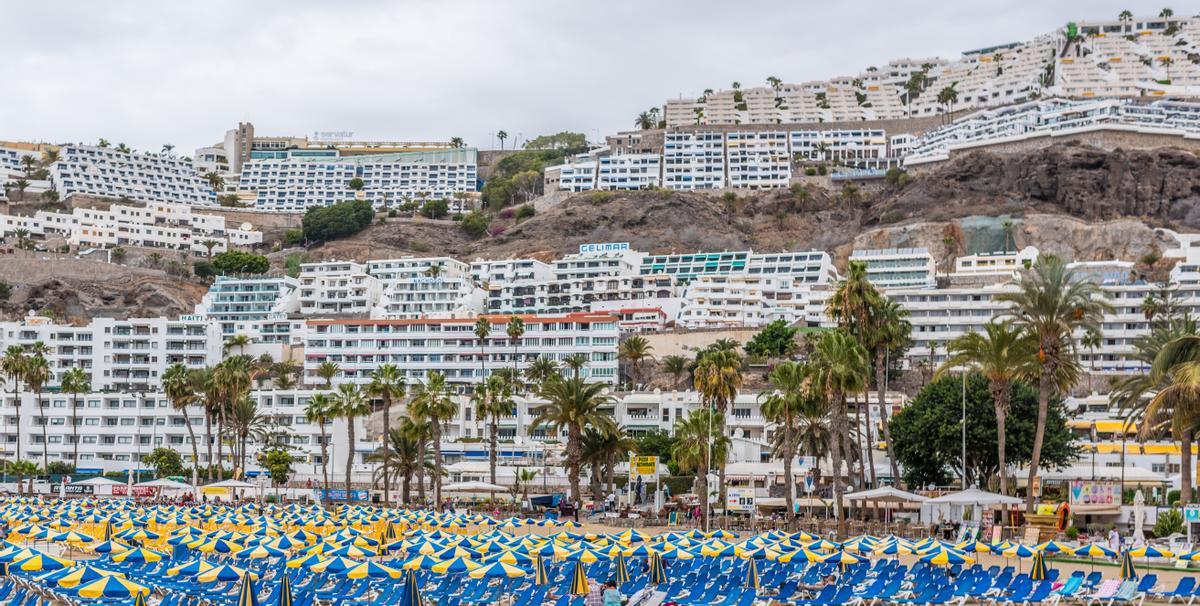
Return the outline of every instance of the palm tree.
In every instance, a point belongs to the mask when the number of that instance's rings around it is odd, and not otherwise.
[[[792,465],[798,451],[800,434],[799,413],[806,398],[811,398],[807,383],[809,371],[805,366],[790,361],[778,364],[767,377],[774,391],[761,393],[759,397],[763,417],[774,425],[772,436],[772,454],[783,460],[785,477],[788,484],[787,503],[787,514],[790,520],[795,516],[796,483],[792,471]]]
[[[709,525],[708,488],[708,474],[714,464],[724,466],[731,441],[722,429],[725,424],[724,414],[707,408],[702,408],[693,412],[686,417],[677,419],[673,432],[676,440],[672,450],[672,458],[682,471],[696,470],[697,491],[701,505],[701,525],[706,531]]]
[[[479,419],[489,419],[489,461],[490,483],[496,484],[499,421],[500,417],[514,414],[516,406],[512,396],[513,391],[511,385],[499,375],[495,375],[476,385],[472,399],[476,407],[476,414]]]
[[[848,432],[846,427],[847,411],[847,396],[865,389],[868,364],[866,351],[852,336],[840,330],[827,332],[816,344],[812,357],[812,362],[815,368],[813,379],[814,387],[824,394],[832,409],[832,444],[831,449],[833,469],[834,508],[838,523],[838,537],[845,536],[845,513],[842,507],[842,469],[845,462],[847,469],[852,461]]]
[[[42,428],[42,447],[43,469],[48,469],[48,442],[47,437],[48,425],[41,399],[42,389],[51,378],[49,363],[41,352],[33,354],[26,363],[24,369],[24,381],[35,396],[34,404],[38,412]],[[35,346],[39,344],[46,347],[39,341]]]
[[[831,454],[832,430],[831,431],[830,404],[822,394],[815,392],[811,386],[809,392],[811,397],[803,398],[799,401],[800,407],[796,410],[798,451],[814,458],[814,473],[819,479],[820,475],[820,463],[823,458]]]
[[[634,334],[623,340],[619,346],[618,358],[628,363],[631,377],[635,382],[634,389],[641,379],[641,362],[646,359],[653,359],[652,353],[653,348],[645,337]]]
[[[245,470],[248,441],[262,442],[267,436],[269,432],[269,418],[260,412],[256,401],[247,395],[234,402],[229,409],[227,417],[226,429],[230,434],[232,446],[237,449],[232,456],[238,468]]]
[[[563,365],[571,370],[573,378],[579,378],[581,374],[581,369],[586,365],[589,360],[586,354],[578,353],[569,355],[563,359]]]
[[[351,488],[352,473],[356,446],[356,419],[369,414],[369,408],[362,392],[356,384],[343,384],[338,387],[338,391],[334,397],[335,401],[334,409],[336,416],[346,419],[347,429],[348,450],[345,468],[345,489],[348,495]]]
[[[189,369],[179,362],[168,367],[163,376],[163,387],[164,393],[174,410],[182,414],[191,444],[193,459],[191,479],[193,486],[198,485],[198,474],[199,460],[198,445],[187,407],[199,404],[198,388],[203,386],[204,372]]]
[[[947,346],[948,358],[937,372],[939,376],[954,368],[975,368],[988,380],[989,392],[992,398],[997,425],[997,438],[1000,492],[1007,495],[1006,462],[1006,420],[1010,405],[1012,382],[1028,373],[1030,364],[1034,357],[1033,343],[1029,336],[1009,322],[992,322],[986,324],[983,332],[969,332],[951,341]]]
[[[415,387],[409,405],[410,414],[429,423],[431,440],[434,451],[434,472],[433,483],[435,503],[441,503],[441,477],[443,473],[442,458],[440,447],[443,426],[451,420],[459,410],[452,397],[452,392],[446,381],[445,375],[435,371],[428,371],[424,382]]]
[[[329,461],[328,450],[328,435],[327,430],[329,421],[336,413],[336,402],[328,395],[319,393],[313,395],[306,406],[304,412],[307,422],[318,424],[322,461],[323,495],[327,495],[329,488],[329,478],[328,465]]]
[[[882,429],[893,481],[897,483],[901,482],[891,437],[887,405],[885,400],[887,385],[887,375],[891,352],[905,348],[910,341],[911,325],[907,320],[908,312],[899,306],[894,300],[881,296],[875,298],[869,309],[870,326],[867,335],[868,346],[874,357],[875,385]],[[875,482],[873,459],[871,456],[872,482]],[[868,443],[872,442],[870,434],[870,424],[868,421]]]
[[[400,480],[401,488],[401,502],[406,504],[410,501],[411,491],[411,480],[421,466],[427,470],[433,466],[425,459],[423,450],[415,439],[403,427],[393,428],[387,433],[388,449],[381,448],[368,456],[366,461],[374,463],[383,463],[385,457],[390,460],[376,471],[376,484],[384,469],[388,469],[392,477],[384,480],[385,484],[391,481]]]
[[[383,427],[384,435],[382,440],[383,460],[384,500],[385,506],[390,505],[390,475],[387,470],[391,459],[388,455],[389,441],[388,436],[391,430],[390,410],[394,401],[404,397],[406,387],[403,372],[391,363],[382,365],[370,374],[371,381],[366,390],[371,396],[380,398],[383,402]]]
[[[1103,343],[1103,338],[1101,334],[1094,330],[1086,330],[1081,340],[1081,345],[1089,350],[1089,360],[1088,391],[1092,392],[1092,381],[1095,370],[1095,361],[1096,356],[1095,352]]]
[[[250,338],[244,334],[235,334],[225,341],[223,348],[224,352],[227,353],[231,350],[236,348],[239,353],[244,353],[245,348],[250,345]]]
[[[91,392],[90,377],[82,368],[76,367],[65,372],[62,376],[60,383],[61,391],[71,395],[73,447],[73,454],[72,463],[74,467],[78,468],[78,417],[79,395]]]
[[[663,370],[672,376],[672,386],[673,388],[678,386],[683,375],[687,370],[688,359],[679,355],[669,355],[662,358]]]
[[[743,383],[742,360],[735,350],[727,349],[716,349],[701,356],[694,372],[694,385],[706,407],[720,413],[720,419],[724,422],[725,414],[732,405]],[[716,467],[720,483],[720,496],[718,502],[724,503],[726,494],[725,465],[723,461]],[[719,428],[722,435],[727,435],[726,427],[722,424]]]
[[[1111,306],[1103,300],[1099,288],[1091,282],[1077,279],[1062,260],[1053,255],[1041,255],[1030,270],[1024,271],[1017,282],[1018,291],[999,295],[996,300],[1013,305],[1008,315],[1014,319],[1014,325],[1028,333],[1033,340],[1036,360],[1026,378],[1038,383],[1039,400],[1038,417],[1029,470],[1028,482],[1031,486],[1039,469],[1049,403],[1051,395],[1065,392],[1076,382],[1080,371],[1075,354],[1075,331],[1099,330],[1103,314],[1111,310]],[[1028,492],[1026,510],[1032,513],[1034,504],[1033,490]]]
[[[518,351],[521,338],[525,332],[525,328],[523,319],[515,315],[510,318],[506,328],[506,333],[513,348],[513,376],[517,377]]]
[[[499,140],[500,144],[501,151],[505,150],[504,149],[504,142],[509,136],[507,132],[503,130],[499,130],[496,135],[497,139]]]
[[[648,112],[643,111],[639,113],[635,120],[635,127],[641,130],[647,130],[654,127],[654,123],[652,118]]]
[[[481,316],[476,319],[474,329],[474,333],[479,343],[480,351],[480,365],[481,369],[480,376],[480,382],[486,380],[486,353],[485,348],[487,339],[491,333],[492,327],[490,321],[485,317]]]
[[[223,177],[218,172],[209,172],[204,175],[204,178],[215,192],[223,191],[225,182]]]
[[[1119,21],[1128,21],[1132,19],[1133,15],[1131,11],[1127,10],[1124,10],[1119,13]]]
[[[417,452],[417,460],[422,461],[427,461],[430,444],[431,426],[427,419],[416,416],[410,402],[409,409],[409,417],[402,420],[400,429],[401,433],[416,444]],[[430,464],[416,466],[415,473],[418,484],[418,494],[420,505],[424,506],[426,498],[424,479],[427,471],[432,474],[434,467]]]
[[[523,373],[527,380],[536,385],[550,380],[559,376],[557,363],[549,357],[545,356],[539,356],[530,363]]]
[[[0,358],[0,372],[4,372],[12,386],[13,404],[16,414],[17,441],[16,446],[16,459],[21,459],[20,384],[24,377],[24,371],[28,358],[23,347],[16,345],[11,345],[5,351],[3,358]]]
[[[462,137],[455,136],[450,139],[450,143],[451,147],[456,149],[465,147],[465,143]]]
[[[937,100],[939,104],[947,106],[947,116],[953,113],[953,106],[958,100],[958,92],[955,87],[958,82],[953,82],[948,86],[943,88],[937,95]]]
[[[556,433],[567,432],[565,455],[571,491],[571,497],[574,502],[580,502],[579,476],[581,463],[583,428],[589,425],[601,430],[610,430],[614,425],[613,418],[600,409],[613,404],[612,397],[604,393],[606,386],[601,383],[585,383],[579,376],[569,379],[551,381],[542,385],[539,394],[546,402],[532,422],[531,427],[538,427],[544,424],[552,428]]]
[[[316,375],[320,378],[325,381],[326,389],[332,389],[332,384],[333,378],[337,376],[340,372],[340,366],[333,362],[326,361],[321,363],[317,368]]]

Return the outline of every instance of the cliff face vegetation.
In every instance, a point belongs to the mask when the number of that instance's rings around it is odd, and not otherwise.
[[[955,255],[1029,245],[1075,260],[1138,259],[1175,245],[1160,228],[1200,231],[1200,159],[1192,152],[1171,148],[1108,151],[1076,144],[1060,144],[1025,154],[1005,155],[977,151],[911,176],[904,182],[793,186],[789,189],[722,194],[660,191],[584,193],[538,208],[536,215],[519,222],[501,215],[492,216],[492,234],[472,239],[454,221],[390,217],[347,239],[325,243],[310,250],[288,249],[271,255],[275,271],[283,271],[286,258],[364,260],[401,256],[449,255],[466,260],[526,256],[548,259],[576,251],[581,242],[627,241],[635,249],[656,253],[746,249],[764,250],[831,250],[840,266],[853,248],[928,247],[946,270]],[[204,292],[203,284],[167,276],[161,271],[93,263],[80,270],[57,259],[0,260],[0,278],[15,286],[12,298],[0,306],[0,316],[15,317],[30,309],[48,309],[66,316],[111,315],[120,317],[188,313]]]

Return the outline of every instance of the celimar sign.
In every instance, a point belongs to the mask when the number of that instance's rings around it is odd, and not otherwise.
[[[579,254],[611,252],[621,252],[630,250],[630,244],[627,242],[610,242],[606,243],[588,243],[579,245]]]

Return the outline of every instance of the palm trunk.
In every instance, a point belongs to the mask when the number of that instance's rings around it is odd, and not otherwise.
[[[794,453],[790,447],[785,450],[783,466],[785,478],[788,484],[787,499],[787,514],[786,516],[788,520],[794,520],[795,516],[795,501],[796,497],[794,476],[792,470],[793,466],[792,461],[794,457]]]
[[[708,468],[703,465],[698,465],[698,474],[697,481],[700,499],[701,525],[701,529],[707,529],[709,524],[708,490],[707,481]]]
[[[441,433],[441,428],[438,422],[431,423],[432,445],[434,452],[434,471],[433,484],[435,505],[440,506],[441,502],[441,488],[442,458],[440,449]]]
[[[345,479],[346,501],[349,502],[351,486],[353,465],[354,456],[355,434],[354,420],[351,416],[347,418],[347,436],[348,440],[347,455],[345,466]]]
[[[418,493],[418,497],[420,501],[420,507],[424,507],[426,503],[425,474],[426,442],[422,436],[418,441],[418,464],[416,474]]]
[[[79,442],[78,435],[78,416],[78,397],[72,397],[72,420],[73,448],[72,465],[76,470],[78,467],[78,446]]]
[[[328,442],[327,425],[325,420],[321,418],[318,423],[321,443],[322,468],[323,482],[323,490],[322,501],[328,500],[328,492],[330,484],[328,466],[329,461],[328,452]]]
[[[209,483],[213,481],[213,455],[212,432],[212,415],[206,410],[205,419],[206,445],[208,462],[207,469],[208,473],[207,474]]]
[[[198,485],[198,468],[199,464],[198,451],[198,445],[195,436],[193,428],[185,406],[183,410],[185,425],[188,432],[192,450],[193,458],[193,463],[191,477],[193,486]]]
[[[614,457],[610,456],[606,466],[606,473],[607,489],[609,493],[615,492],[615,479],[614,475],[615,462]]]
[[[842,502],[843,485],[841,474],[845,452],[842,441],[846,438],[845,434],[846,404],[840,393],[836,395],[835,400],[837,408],[834,413],[832,437],[833,441],[831,448],[833,455],[833,468],[832,472],[833,486],[834,509],[837,522],[837,536],[839,540],[846,535],[845,526],[846,522]]]
[[[43,441],[42,445],[43,455],[43,471],[48,474],[48,446],[47,433],[48,429],[46,416],[41,404],[41,389],[39,388],[35,393],[35,403],[41,420]]]
[[[224,422],[224,413],[219,411],[217,416],[216,423],[217,427],[216,445],[217,450],[216,457],[216,473],[219,479],[223,477],[224,441],[222,437],[225,431]]]
[[[383,488],[384,508],[388,507],[390,503],[390,489],[391,483],[389,470],[390,416],[391,400],[388,396],[383,403],[384,407],[383,416],[383,445],[382,449],[383,453]]]
[[[592,462],[590,473],[590,490],[594,502],[599,503],[602,499],[601,495],[602,483],[600,465]]]
[[[1193,494],[1193,478],[1194,472],[1192,450],[1194,434],[1193,430],[1189,429],[1182,432],[1181,439],[1181,455],[1180,459],[1181,467],[1181,500],[1185,505],[1192,502]]]
[[[1007,495],[1006,445],[1006,420],[1008,409],[1007,393],[1008,385],[998,385],[992,393],[997,424],[997,437],[998,455],[1000,494]]]
[[[865,435],[864,439],[866,448],[866,464],[868,471],[869,487],[873,487],[877,486],[873,452],[874,448],[873,430],[871,426],[869,393],[864,393],[865,418],[864,427]]]
[[[880,416],[886,452],[888,457],[893,483],[903,488],[905,487],[898,471],[898,466],[890,433],[888,410],[885,397],[886,387],[887,358],[885,350],[876,355],[876,382],[878,403],[880,411]]]
[[[1034,441],[1028,473],[1027,482],[1026,513],[1034,513],[1034,504],[1035,498],[1033,489],[1040,464],[1041,452],[1043,445],[1046,421],[1051,387],[1049,369],[1043,368],[1039,383],[1039,401],[1037,421]]]
[[[566,455],[567,459],[571,496],[573,503],[577,503],[581,502],[580,480],[580,448],[581,430],[578,425],[573,424],[569,427],[568,434],[568,441]]]
[[[410,471],[406,471],[402,481],[402,505],[406,505],[410,502],[411,488],[411,482],[412,474]]]
[[[490,445],[489,452],[489,472],[490,482],[494,485],[497,479],[497,459],[498,437],[498,414],[493,414],[489,426],[489,441]]]
[[[13,387],[14,405],[16,417],[16,431],[17,435],[16,450],[16,461],[21,461],[21,408],[20,395],[18,387],[19,378],[13,377]]]

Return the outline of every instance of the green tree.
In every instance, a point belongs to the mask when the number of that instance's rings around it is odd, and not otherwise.
[[[420,209],[420,213],[425,217],[431,219],[443,219],[449,215],[449,206],[447,201],[443,199],[435,199],[424,202]]]
[[[734,350],[719,348],[701,354],[693,374],[693,384],[700,396],[702,402],[706,407],[719,413],[712,419],[719,419],[724,422],[726,413],[732,405],[743,383],[742,360]],[[726,494],[725,471],[725,464],[722,459],[717,465],[720,489],[719,503],[724,503]],[[727,431],[723,423],[719,428],[722,435],[727,435]],[[706,469],[714,469],[710,466]]]
[[[773,391],[760,393],[759,399],[764,419],[774,424],[771,441],[772,455],[783,461],[785,478],[788,485],[786,501],[788,518],[793,519],[795,514],[796,484],[792,470],[800,445],[800,416],[806,399],[823,398],[823,394],[811,392],[808,382],[809,369],[798,363],[787,361],[776,366],[767,376]]]
[[[676,440],[672,434],[666,431],[655,428],[643,433],[637,438],[635,450],[641,456],[657,456],[661,464],[669,464],[672,459],[672,453]]]
[[[582,440],[584,427],[589,425],[599,430],[612,430],[614,425],[612,417],[600,409],[613,405],[613,398],[606,394],[606,386],[601,383],[585,383],[581,378],[554,380],[542,385],[539,394],[546,402],[530,427],[545,425],[560,433],[565,430],[567,434],[565,453],[572,500],[579,502],[581,497],[579,481],[582,451]]]
[[[345,467],[345,489],[348,494],[351,489],[352,474],[356,444],[356,422],[358,418],[369,414],[369,408],[362,392],[356,384],[341,384],[334,397],[334,415],[346,420],[348,450]]]
[[[766,325],[747,342],[744,348],[748,355],[766,358],[778,358],[791,356],[797,349],[796,337],[799,331],[799,327],[791,327],[785,320],[776,320]]]
[[[400,427],[391,429],[387,435],[389,446],[386,451],[386,456],[391,459],[386,466],[380,466],[376,471],[376,484],[381,478],[382,470],[386,467],[393,476],[391,480],[394,484],[398,479],[401,487],[401,503],[408,504],[411,499],[411,482],[419,467],[424,471],[432,471],[432,465],[424,454],[424,448],[406,427],[409,420],[405,419]],[[382,447],[367,457],[367,462],[382,463],[385,451]]]
[[[347,183],[347,188],[353,191],[359,192],[363,190],[365,186],[363,179],[357,177],[350,179]]]
[[[403,398],[406,390],[406,386],[403,372],[393,364],[388,363],[382,365],[370,374],[371,381],[367,388],[369,394],[382,400],[383,406],[383,436],[381,440],[383,453],[384,504],[390,506],[390,499],[391,479],[388,468],[391,459],[388,454],[389,442],[387,438],[391,430],[390,410],[395,400]]]
[[[847,396],[865,390],[868,364],[866,351],[852,336],[840,330],[825,333],[815,346],[811,361],[815,368],[812,386],[824,395],[831,407],[831,452],[834,501],[834,509],[838,522],[838,537],[845,536],[845,511],[841,504],[843,495],[842,476],[843,463],[848,470],[854,457],[847,427]]]
[[[371,202],[363,199],[336,203],[332,205],[311,207],[307,210],[302,220],[302,229],[305,237],[312,243],[320,243],[347,237],[360,232],[371,224],[375,215]]]
[[[506,334],[513,348],[512,363],[512,375],[515,380],[518,376],[518,358],[520,343],[525,331],[525,327],[523,319],[520,316],[514,315],[509,318],[506,328]]]
[[[40,341],[34,345],[46,349],[32,351],[23,369],[24,374],[23,379],[25,383],[34,394],[34,406],[38,413],[42,429],[43,459],[42,469],[48,468],[48,443],[47,434],[48,422],[46,418],[45,409],[41,400],[42,390],[51,379],[52,375],[49,364],[45,357],[45,351],[49,349]]]
[[[313,394],[306,406],[304,412],[306,420],[318,425],[322,464],[323,492],[323,498],[327,496],[330,484],[329,480],[328,425],[331,419],[337,414],[336,401],[325,393]]]
[[[986,324],[983,332],[969,332],[951,341],[947,347],[949,357],[939,370],[937,376],[941,376],[951,369],[960,368],[973,368],[986,377],[993,405],[997,431],[997,455],[1000,492],[1007,495],[1006,419],[1009,414],[1011,386],[1017,378],[1028,374],[1029,366],[1033,361],[1033,344],[1026,334],[1012,326],[1011,322],[993,322]]]
[[[1016,292],[999,294],[997,301],[1012,304],[1011,316],[1016,326],[1028,333],[1035,342],[1036,365],[1027,379],[1037,382],[1039,394],[1038,422],[1028,480],[1032,484],[1040,464],[1043,436],[1046,430],[1046,419],[1051,398],[1066,391],[1077,382],[1080,370],[1076,355],[1075,333],[1099,329],[1103,314],[1112,310],[1097,285],[1077,278],[1062,259],[1046,254],[1040,256],[1030,269],[1020,275]],[[1034,505],[1033,491],[1028,492],[1026,510],[1032,513]]]
[[[71,417],[73,449],[72,464],[78,467],[78,446],[79,442],[78,433],[78,419],[79,395],[91,392],[90,376],[81,368],[75,367],[63,373],[60,382],[60,391],[70,395],[72,413]]]
[[[487,214],[477,211],[473,211],[466,214],[459,223],[459,228],[468,235],[474,238],[479,238],[486,234],[490,224],[490,220]]]
[[[157,447],[148,455],[144,458],[142,462],[149,465],[155,469],[155,476],[159,478],[163,478],[171,476],[182,476],[185,472],[185,468],[181,455],[173,449],[161,447]]]
[[[709,509],[708,502],[710,494],[707,475],[714,465],[724,467],[731,441],[724,431],[725,422],[724,414],[707,408],[702,408],[693,412],[685,418],[678,418],[673,431],[676,440],[672,452],[672,457],[682,471],[696,470],[696,492],[701,500],[701,527],[707,530],[709,522]]]
[[[182,415],[189,436],[193,457],[191,480],[193,485],[198,485],[198,469],[200,462],[198,450],[198,444],[188,410],[188,406],[195,406],[200,404],[198,392],[203,378],[203,373],[197,373],[190,370],[180,363],[175,363],[168,367],[163,376],[163,390],[173,410]]]
[[[120,263],[126,258],[127,252],[125,248],[121,246],[115,246],[110,249],[110,256],[114,262]]]
[[[558,365],[554,360],[547,356],[539,356],[531,362],[524,372],[525,378],[532,384],[537,385],[559,377]]]
[[[276,446],[258,453],[258,464],[266,470],[272,482],[275,487],[286,485],[290,478],[293,471],[294,458],[288,450],[281,446]]]
[[[213,268],[223,274],[264,274],[270,269],[270,261],[264,256],[241,251],[226,251],[213,256],[212,264]]]
[[[672,387],[677,387],[679,384],[683,375],[688,371],[688,359],[679,355],[667,355],[662,360],[662,364],[663,370],[672,376]]]
[[[409,405],[409,412],[415,418],[428,422],[434,457],[433,487],[435,503],[441,504],[441,480],[443,472],[441,449],[441,437],[443,429],[459,410],[453,399],[453,393],[446,381],[445,374],[429,370],[424,382],[415,386]]]
[[[962,471],[962,378],[953,376],[942,376],[920,390],[911,403],[893,418],[893,434],[900,463],[905,470],[906,480],[910,486],[947,485]],[[985,487],[987,478],[995,474],[998,468],[998,433],[989,379],[974,371],[967,376],[967,473],[972,483]],[[1029,463],[1034,449],[1038,400],[1036,391],[1024,382],[1011,383],[1011,412],[1006,428],[1008,437],[1007,452],[1009,464],[1024,465]],[[1042,463],[1049,468],[1061,468],[1078,459],[1079,450],[1067,425],[1061,398],[1055,397],[1047,408],[1049,422],[1044,436]]]
[[[907,349],[911,341],[911,325],[907,319],[908,313],[897,304],[894,300],[880,296],[873,300],[869,309],[869,328],[867,332],[865,345],[873,356],[874,379],[881,424],[893,481],[897,481],[900,477],[890,434],[889,416],[886,395],[889,366],[902,358],[901,354]],[[870,424],[868,423],[868,443],[873,441],[869,434]],[[870,467],[874,468],[873,459]]]
[[[632,334],[621,340],[618,350],[618,359],[628,365],[627,372],[635,384],[641,383],[641,365],[645,359],[653,359],[653,347],[646,338],[640,335]]]
[[[491,484],[496,484],[496,474],[498,450],[498,438],[500,417],[514,414],[516,410],[516,404],[512,396],[513,390],[511,384],[498,375],[493,375],[476,384],[472,398],[478,419],[488,419],[489,435],[489,475]]]

